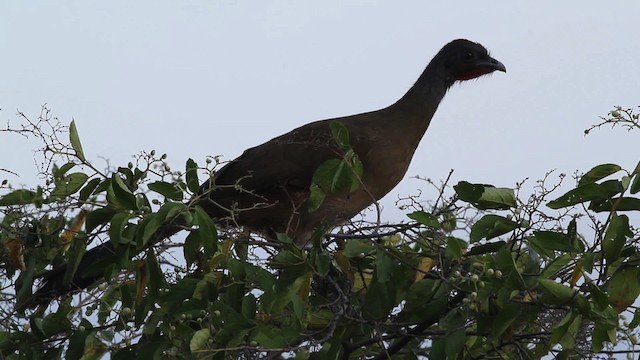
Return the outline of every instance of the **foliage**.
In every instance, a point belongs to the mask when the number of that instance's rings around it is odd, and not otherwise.
[[[172,171],[163,155],[144,151],[126,166],[102,171],[87,159],[74,122],[66,129],[45,110],[36,123],[21,115],[26,124],[15,131],[44,141],[42,174],[46,182],[36,189],[14,188],[4,180],[0,200],[0,266],[2,286],[0,333],[0,358],[97,359],[109,352],[113,359],[145,358],[204,359],[243,358],[350,359],[369,358],[539,358],[545,355],[586,358],[634,349],[640,312],[634,305],[640,293],[638,231],[633,212],[640,210],[640,165],[630,170],[615,164],[595,165],[567,189],[567,176],[550,172],[532,186],[531,194],[525,195],[525,181],[511,188],[461,181],[451,188],[448,183],[434,184],[440,194],[435,201],[423,202],[411,197],[400,203],[408,218],[400,223],[367,222],[366,217],[357,219],[319,240],[312,249],[301,249],[283,235],[276,244],[236,229],[219,227],[193,202],[199,175],[209,176],[218,163],[208,158],[204,167],[189,159],[183,171]],[[69,282],[85,250],[103,242],[112,242],[119,256],[118,264],[95,264],[94,270],[108,279],[83,292],[35,309],[23,308],[46,271],[68,264],[64,279]],[[314,181],[320,202],[328,190],[357,187],[362,165],[350,149],[345,129],[336,123],[333,136],[347,155],[315,173]],[[147,249],[149,239],[163,224],[181,218],[187,239],[168,239]],[[638,128],[638,114],[616,107],[601,124],[634,124]],[[68,130],[68,144],[57,137]]]

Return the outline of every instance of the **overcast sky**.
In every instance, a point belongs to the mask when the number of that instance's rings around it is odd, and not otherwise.
[[[416,153],[405,180],[383,202],[389,208],[398,195],[413,194],[425,184],[410,177],[418,175],[442,180],[454,168],[453,183],[463,180],[509,186],[527,177],[535,179],[554,168],[562,172],[585,171],[599,163],[614,162],[632,169],[638,160],[639,135],[618,130],[602,130],[585,137],[582,131],[615,106],[634,107],[640,105],[640,1],[584,2],[539,1],[526,3],[501,1],[483,2],[380,1],[153,1],[4,1],[0,6],[0,121],[16,123],[16,109],[36,119],[42,103],[66,124],[75,118],[88,159],[109,158],[112,165],[125,165],[138,151],[155,149],[168,154],[171,165],[182,168],[189,157],[202,164],[206,155],[222,155],[229,161],[246,149],[311,121],[380,109],[394,102],[412,85],[434,54],[445,44],[456,37],[481,42],[509,71],[456,86],[449,91]],[[14,184],[37,185],[32,151],[38,144],[18,136],[0,133],[0,167],[19,173],[21,178],[1,173]]]

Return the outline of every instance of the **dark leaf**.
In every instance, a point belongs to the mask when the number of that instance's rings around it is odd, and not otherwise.
[[[516,303],[507,303],[497,314],[491,330],[490,339],[495,340],[501,339],[512,325],[517,322],[518,318],[523,310],[523,305]]]
[[[80,192],[79,197],[79,201],[82,202],[86,201],[93,193],[96,189],[102,180],[99,178],[94,178],[89,181]]]
[[[467,254],[468,256],[477,255],[491,253],[495,253],[506,245],[506,241],[496,241],[498,242],[493,242],[480,245],[476,245],[471,248]]]
[[[611,180],[601,183],[603,184],[593,183],[588,183],[571,190],[558,198],[547,203],[547,206],[553,209],[558,209],[571,206],[589,201],[600,200],[606,200],[623,191],[624,190],[622,184],[616,180]]]
[[[609,264],[615,261],[619,258],[627,237],[634,236],[629,227],[629,218],[625,215],[615,215],[614,213],[606,230],[602,245],[605,258]]]
[[[630,306],[633,304],[640,294],[640,283],[639,279],[640,273],[640,269],[636,267],[628,267],[615,273],[612,277],[607,287],[607,291],[610,303],[614,305],[619,312],[625,311]]]
[[[461,259],[462,255],[465,253],[468,246],[467,242],[461,239],[455,237],[449,236],[447,239],[447,246],[445,250],[445,256],[448,258],[457,259]]]
[[[565,267],[569,262],[573,260],[573,256],[569,254],[564,254],[557,257],[550,261],[541,273],[540,277],[547,278],[552,278],[557,272]],[[550,255],[546,257],[552,258]]]
[[[197,173],[198,167],[197,163],[192,159],[188,159],[186,163],[186,173],[185,173],[187,188],[193,193],[197,193],[200,186]]]
[[[217,250],[217,243],[218,239],[217,234],[217,229],[215,223],[200,206],[196,206],[194,214],[194,218],[195,222],[198,226],[197,232],[200,238],[200,243],[204,249],[204,254],[205,258],[210,258]]]
[[[243,316],[247,319],[251,321],[255,320],[257,309],[257,302],[256,297],[252,294],[248,294],[242,299],[242,304],[241,311]]]
[[[613,164],[603,164],[596,166],[583,175],[578,183],[578,186],[587,185],[585,184],[594,183],[602,179],[623,169],[619,165]]]
[[[188,268],[189,267],[198,260],[198,255],[201,249],[200,236],[195,232],[191,232],[186,238],[184,242],[183,249],[183,253]]]
[[[636,308],[634,312],[634,316],[628,327],[630,329],[635,329],[639,324],[640,326],[640,308]]]
[[[34,202],[37,196],[36,192],[24,189],[19,189],[5,195],[0,198],[0,206],[5,206],[20,205],[29,204]]]
[[[174,184],[162,181],[156,181],[148,184],[148,188],[152,191],[156,192],[164,196],[169,199],[177,201],[183,201],[183,193],[181,189]]]
[[[118,208],[129,210],[137,210],[137,203],[135,197],[127,186],[120,177],[120,176],[114,173],[109,184],[107,191],[107,199],[108,203]]]
[[[589,209],[595,212],[601,212],[622,211],[640,211],[640,199],[631,197],[624,197],[620,198],[614,198],[606,200],[595,200],[590,203]]]
[[[76,165],[76,164],[72,162],[69,162],[60,167],[56,167],[58,166],[54,164],[52,172],[55,178],[61,178],[72,168]]]
[[[344,124],[338,121],[331,121],[330,126],[331,132],[333,137],[336,142],[342,149],[346,149],[350,148],[349,138],[349,134],[347,129]]]
[[[309,213],[315,212],[322,204],[326,196],[325,191],[317,184],[311,184],[310,189],[310,194],[308,204],[308,209]]]
[[[633,179],[630,186],[630,193],[633,194],[640,192],[640,174],[636,174]]]
[[[471,230],[470,239],[472,243],[476,242],[484,238],[488,240],[512,231],[518,227],[518,224],[504,217],[497,215],[490,214],[484,216],[474,224],[472,225]]]
[[[538,282],[540,286],[543,291],[543,298],[545,303],[553,305],[566,305],[572,300],[575,295],[575,290],[569,287],[562,284],[558,283],[553,280],[549,279],[539,279]]]
[[[495,209],[501,210],[512,208],[517,206],[513,190],[508,188],[497,188],[491,185],[477,184],[472,184],[465,181],[462,181],[453,187],[460,199],[473,205],[477,208],[482,210]]]
[[[77,173],[73,173],[66,176],[63,179],[56,183],[56,187],[51,193],[51,198],[62,198],[75,193],[84,185],[88,178],[88,175],[78,172]],[[94,185],[97,186],[97,184]]]
[[[255,329],[253,339],[266,348],[280,348],[286,346],[300,335],[298,331],[294,328],[288,327],[278,327],[271,325],[260,325]]]
[[[376,269],[377,279],[380,283],[384,283],[390,280],[391,274],[396,267],[396,262],[394,258],[393,258],[383,250],[379,249],[376,255]]]
[[[448,330],[445,336],[445,352],[447,356],[447,359],[457,359],[462,352],[466,339],[465,323],[463,318],[459,312],[455,312],[447,321],[447,326]]]
[[[91,233],[94,229],[101,225],[108,223],[111,219],[118,211],[108,207],[104,208],[99,208],[88,213],[86,219],[86,224],[85,229],[87,233]]]
[[[571,252],[575,250],[572,244],[572,239],[566,234],[553,231],[536,231],[533,236],[529,237],[528,241],[531,247],[537,252],[545,257],[552,258],[554,257],[553,251]]]
[[[45,317],[42,322],[42,329],[45,335],[49,336],[70,330],[71,330],[72,325],[66,314],[60,312],[56,312],[58,313],[53,313],[46,316]]]
[[[75,120],[71,120],[73,121],[70,123],[69,130],[70,142],[73,149],[76,153],[76,155],[81,161],[85,162],[86,160],[81,144],[77,129],[75,124]]]
[[[63,282],[65,286],[68,286],[71,282],[81,261],[86,249],[86,240],[87,240],[85,236],[77,236],[72,238],[70,247],[68,251],[68,260]]]
[[[327,254],[323,252],[317,254],[315,261],[316,270],[320,276],[324,277],[325,276],[329,273],[331,262],[331,257]]]
[[[343,255],[349,258],[366,256],[372,254],[375,250],[375,245],[371,241],[367,240],[350,240],[346,242],[346,246]]]
[[[427,213],[423,211],[416,211],[406,215],[411,219],[414,220],[423,225],[434,228],[439,229],[442,227],[437,218],[437,217],[432,214]]]

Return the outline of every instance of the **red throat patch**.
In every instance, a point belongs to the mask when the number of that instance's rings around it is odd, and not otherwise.
[[[478,67],[480,68],[475,68],[469,71],[460,73],[456,75],[456,80],[468,80],[473,79],[492,72],[494,70],[486,67]]]

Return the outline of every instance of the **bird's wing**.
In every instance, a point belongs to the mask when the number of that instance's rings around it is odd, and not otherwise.
[[[215,197],[224,196],[226,185],[239,185],[246,189],[259,193],[277,187],[283,187],[302,190],[308,190],[315,170],[324,162],[330,159],[340,158],[342,152],[331,134],[330,125],[331,121],[343,119],[333,119],[320,121],[308,124],[260,145],[249,149],[215,173],[213,181],[216,186]],[[203,184],[203,189],[209,189],[209,182]]]

